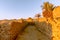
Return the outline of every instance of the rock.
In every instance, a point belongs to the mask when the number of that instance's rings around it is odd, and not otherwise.
[[[56,18],[60,17],[60,6],[58,6],[54,8],[53,13],[53,17]]]

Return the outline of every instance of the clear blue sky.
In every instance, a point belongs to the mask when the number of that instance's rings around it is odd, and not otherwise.
[[[40,6],[44,3],[42,2],[49,1],[51,3],[53,3],[55,5],[60,5],[60,0],[0,0],[0,19],[12,19],[16,18],[14,19],[21,18],[34,17],[35,14],[37,13],[41,13],[42,11],[41,7]]]

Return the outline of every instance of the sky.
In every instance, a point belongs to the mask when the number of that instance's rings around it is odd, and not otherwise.
[[[42,10],[41,5],[44,4],[42,3],[47,1],[55,5],[56,6],[60,5],[60,0],[0,0],[0,19],[16,19],[23,18],[34,17],[34,15],[38,13],[42,14]]]

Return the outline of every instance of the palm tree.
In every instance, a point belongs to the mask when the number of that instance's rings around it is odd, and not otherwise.
[[[49,11],[52,11],[54,7],[53,4],[52,4],[48,2],[44,2],[43,7],[42,5],[42,9],[45,9]]]
[[[39,13],[35,15],[35,17],[40,18],[41,15]]]
[[[53,4],[52,4],[48,2],[44,2],[43,7],[42,5],[43,13],[43,18],[44,16],[47,20],[48,22],[48,18],[49,18],[55,22],[54,18],[53,17],[53,12],[52,12],[54,8]]]
[[[37,16],[38,22],[40,17],[41,17],[40,13],[36,14],[35,16],[36,18]]]

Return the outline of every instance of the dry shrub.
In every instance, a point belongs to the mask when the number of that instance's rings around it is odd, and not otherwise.
[[[12,22],[7,22],[0,24],[0,40],[15,40],[19,32],[21,32],[21,31],[24,27],[26,24],[27,23],[22,23],[16,22],[10,21]]]

